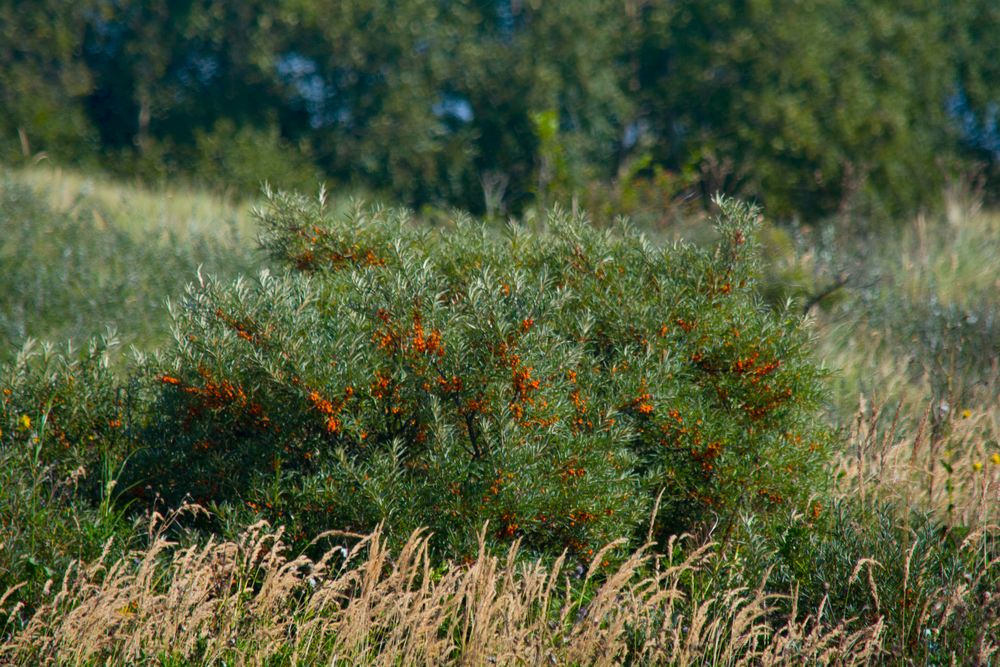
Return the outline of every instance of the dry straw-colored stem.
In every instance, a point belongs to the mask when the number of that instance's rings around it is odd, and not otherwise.
[[[940,406],[928,405],[922,415],[905,424],[899,405],[890,413],[877,402],[870,403],[862,396],[850,436],[852,445],[849,454],[845,452],[835,466],[841,493],[858,498],[863,503],[870,500],[896,500],[902,509],[916,507],[934,511],[947,525],[977,528],[1000,523],[1000,464],[994,463],[1000,431],[996,412],[982,410],[950,411],[945,417],[933,416]]]
[[[678,539],[668,544],[664,554],[642,547],[610,571],[599,569],[608,551],[601,551],[585,574],[570,574],[563,557],[548,565],[519,558],[516,544],[502,557],[490,553],[482,539],[477,559],[435,571],[428,554],[430,536],[418,532],[393,556],[379,530],[356,540],[352,549],[334,548],[317,559],[289,556],[280,530],[260,523],[249,528],[238,540],[181,548],[169,541],[162,527],[155,530],[149,548],[118,560],[106,557],[69,569],[61,584],[18,628],[8,619],[8,639],[0,649],[0,664],[136,664],[170,657],[199,664],[382,665],[614,665],[629,657],[636,664],[690,664],[756,665],[816,663],[863,664],[880,650],[882,625],[852,629],[824,618],[823,607],[811,615],[777,615],[774,597],[761,587],[696,594],[690,583],[700,571],[712,569],[713,545],[681,549]]]

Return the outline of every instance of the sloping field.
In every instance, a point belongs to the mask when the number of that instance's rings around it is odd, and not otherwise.
[[[111,325],[121,340],[147,351],[172,344],[166,300],[180,301],[186,284],[213,273],[223,284],[266,266],[248,202],[234,203],[193,191],[153,191],[67,172],[38,169],[0,171],[0,401],[0,664],[298,665],[315,664],[994,664],[1000,657],[1000,217],[957,192],[945,212],[904,222],[877,236],[865,237],[863,221],[844,221],[821,228],[764,228],[763,294],[775,305],[789,298],[798,313],[807,303],[816,359],[832,369],[824,412],[836,434],[837,451],[805,512],[789,506],[772,522],[747,511],[726,531],[707,520],[664,545],[618,544],[585,557],[530,554],[521,542],[492,544],[496,526],[483,528],[478,551],[465,558],[436,558],[433,535],[421,531],[395,544],[383,531],[292,536],[283,527],[297,510],[227,505],[167,507],[143,496],[123,474],[136,456],[128,413],[145,398],[128,387],[137,367],[110,340],[87,348],[86,340]],[[64,356],[37,344],[15,361],[27,338],[56,341]],[[77,400],[75,413],[58,402]]]

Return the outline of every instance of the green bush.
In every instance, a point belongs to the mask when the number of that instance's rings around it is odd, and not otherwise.
[[[38,346],[33,340],[24,346],[14,362],[1,368],[2,400],[0,407],[0,442],[18,448],[20,439],[44,446],[40,456],[44,463],[58,465],[60,472],[67,473],[80,466],[90,467],[109,455],[120,461],[132,446],[123,444],[126,430],[131,433],[141,405],[149,401],[143,396],[138,382],[128,383],[111,367],[115,349],[119,343],[113,331],[98,340],[91,340],[85,348],[75,350],[71,343],[64,352],[58,352],[50,345]]]
[[[374,208],[334,217],[319,203],[279,194],[260,212],[264,248],[289,270],[227,285],[202,280],[173,309],[176,346],[151,361],[159,381],[159,397],[137,473],[169,498],[239,503],[290,524],[302,537],[324,527],[370,529],[380,522],[397,538],[420,526],[429,526],[450,554],[471,554],[484,521],[499,541],[520,538],[534,551],[584,554],[614,538],[644,533],[656,498],[662,492],[657,532],[681,531],[712,515],[727,523],[740,511],[803,505],[814,491],[829,439],[817,416],[821,373],[806,355],[807,337],[791,312],[777,316],[762,306],[754,290],[756,210],[731,202],[721,202],[718,246],[708,250],[682,244],[661,249],[628,228],[599,233],[583,221],[556,213],[543,234],[512,226],[500,235],[464,219],[437,234],[409,226],[407,214]]]
[[[24,583],[12,600],[32,603],[48,579],[56,576],[73,559],[97,557],[103,548],[127,541],[130,527],[125,517],[127,506],[120,504],[124,489],[116,488],[116,477],[132,448],[133,421],[139,421],[138,406],[150,404],[137,383],[123,382],[113,369],[111,358],[118,343],[111,334],[80,349],[58,352],[50,346],[26,345],[13,363],[0,367],[0,592]]]

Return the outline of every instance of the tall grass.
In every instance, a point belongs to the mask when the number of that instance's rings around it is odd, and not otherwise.
[[[642,547],[612,572],[600,572],[603,552],[596,555],[588,570],[569,568],[563,558],[548,564],[520,560],[516,543],[504,557],[492,555],[482,543],[476,559],[435,569],[428,555],[429,534],[415,533],[397,554],[389,553],[379,532],[364,536],[333,532],[328,535],[350,543],[312,558],[288,553],[281,529],[262,523],[251,526],[237,539],[183,547],[166,538],[170,519],[153,515],[148,548],[123,556],[76,564],[49,585],[44,602],[29,616],[16,607],[6,610],[7,641],[0,650],[0,659],[11,664],[225,664],[229,665],[610,664],[742,665],[811,664],[861,665],[873,662],[991,664],[1000,650],[1000,596],[988,589],[1000,558],[985,562],[983,554],[996,549],[996,534],[980,530],[965,537],[957,549],[980,568],[955,574],[944,584],[925,589],[926,580],[940,580],[936,560],[920,557],[917,542],[904,549],[901,581],[893,581],[891,563],[863,557],[841,574],[849,591],[866,599],[871,613],[845,618],[840,598],[825,595],[813,605],[793,587],[776,593],[767,571],[749,582],[738,562],[724,559],[714,545],[680,537],[657,551]]]
[[[879,237],[859,241],[855,235],[812,234],[795,255],[801,271],[829,280],[830,275],[845,270],[853,277],[835,305],[815,313],[817,354],[834,369],[832,415],[849,437],[850,444],[836,470],[850,478],[862,495],[875,487],[904,505],[931,509],[950,526],[975,526],[1000,522],[1000,280],[1000,213],[982,209],[975,198],[960,192],[951,194],[947,208],[937,216],[923,215]]]
[[[126,344],[133,343],[148,349],[161,343],[167,336],[166,298],[181,293],[185,284],[195,279],[199,270],[223,277],[252,271],[257,264],[248,217],[234,205],[202,194],[178,192],[153,193],[67,172],[34,170],[0,170],[0,307],[0,360],[11,360],[24,342],[33,337],[62,342],[71,338],[79,344],[113,326]]]
[[[933,510],[950,526],[960,526],[970,529],[1000,524],[1000,455],[996,449],[1000,436],[997,409],[965,410],[954,417],[941,414],[940,406],[929,403],[923,415],[905,415],[901,403],[891,406],[872,404],[862,397],[851,431],[850,447],[841,454],[834,469],[838,482],[845,491],[855,493],[862,502],[871,498],[891,500],[904,507],[917,507]]]
[[[576,664],[678,664],[759,665],[817,663],[865,664],[879,653],[884,634],[880,624],[857,628],[829,619],[825,607],[775,618],[775,596],[766,592],[764,580],[754,587],[713,586],[707,574],[717,570],[717,557],[709,545],[683,550],[673,541],[660,556],[641,548],[610,574],[594,580],[603,554],[598,554],[587,572],[569,572],[561,559],[549,565],[521,562],[515,544],[503,558],[491,555],[482,544],[476,560],[434,571],[428,556],[429,536],[415,533],[397,555],[389,554],[379,533],[358,537],[350,550],[332,550],[315,559],[287,554],[281,531],[262,524],[253,525],[236,541],[181,548],[167,541],[155,516],[150,548],[118,560],[103,559],[71,568],[43,604],[0,652],[0,656],[14,664],[134,664],[140,662],[219,664],[455,665]]]

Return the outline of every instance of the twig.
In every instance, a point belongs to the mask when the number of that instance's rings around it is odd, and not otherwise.
[[[811,309],[820,303],[824,299],[845,286],[851,281],[851,275],[846,272],[841,272],[837,277],[834,282],[810,297],[803,306],[802,316],[807,315]]]

